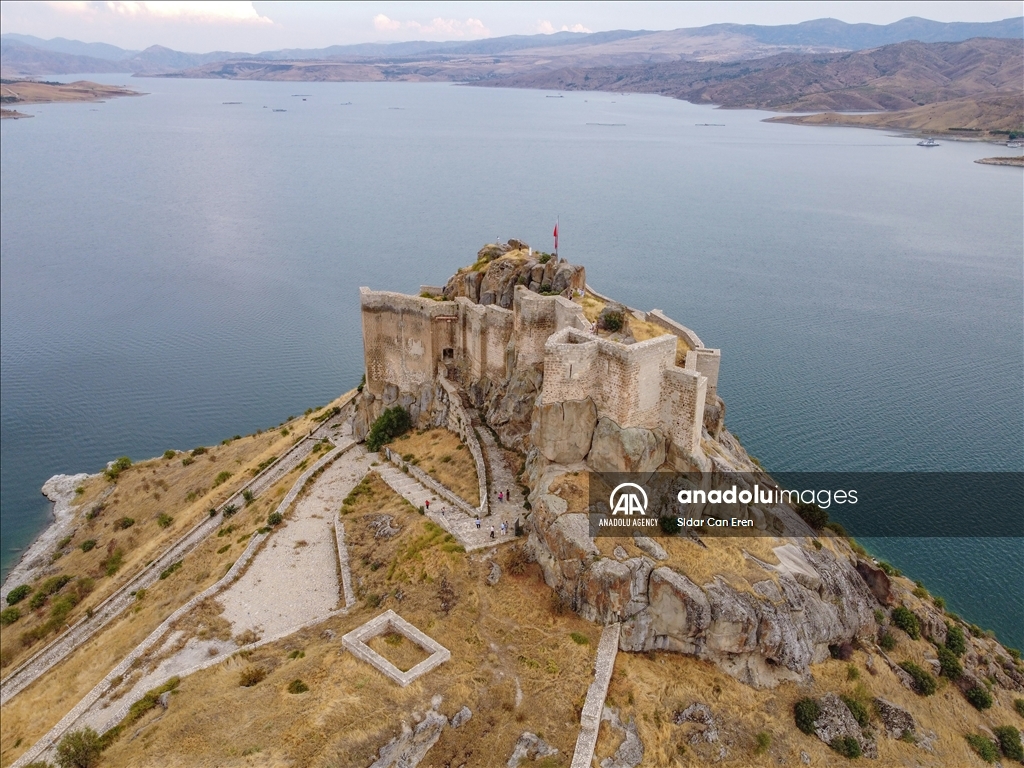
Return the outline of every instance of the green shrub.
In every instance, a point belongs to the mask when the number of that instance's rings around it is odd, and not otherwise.
[[[803,733],[810,735],[814,735],[814,724],[821,714],[821,708],[815,699],[805,697],[796,702],[794,706],[794,717],[796,725]]]
[[[893,609],[891,616],[893,625],[901,629],[913,639],[916,640],[920,638],[920,623],[917,616],[903,605]]]
[[[161,572],[159,579],[163,580],[169,577],[176,571],[182,567],[184,561],[177,561]]]
[[[1014,702],[1013,706],[1018,715],[1024,718],[1024,698],[1016,698]]]
[[[191,456],[196,457],[207,453],[207,447],[199,446],[191,451]]]
[[[896,646],[897,642],[894,636],[889,631],[885,631],[881,633],[879,640],[879,644],[882,649],[887,652],[891,652]]]
[[[292,694],[299,694],[309,691],[309,686],[299,679],[294,679],[288,686],[288,692]]]
[[[174,691],[180,683],[180,677],[174,676],[160,686],[149,691],[138,701],[133,704],[121,725],[125,726],[133,724],[158,705],[160,696],[166,692]]]
[[[585,645],[589,644],[589,638],[584,634],[577,632],[573,632],[569,634],[574,643],[581,645]]]
[[[16,587],[9,592],[6,597],[6,601],[8,605],[14,605],[29,596],[32,591],[31,585],[23,584]]]
[[[87,727],[83,729],[70,732],[63,737],[58,745],[56,752],[56,757],[58,764],[62,768],[91,768],[98,764],[102,749],[102,744],[99,734],[91,728]]]
[[[132,462],[128,456],[122,456],[115,460],[104,472],[104,474],[110,482],[116,481],[120,474],[132,466]]]
[[[267,520],[268,525],[273,526],[277,526],[283,522],[283,515],[279,512],[274,512],[269,514]]]
[[[21,616],[20,610],[15,606],[10,606],[0,611],[0,626],[8,626],[18,620]]]
[[[838,536],[846,538],[848,535],[844,527],[839,523],[835,521],[828,521],[823,527],[823,528],[831,531]]]
[[[91,551],[95,547],[97,543],[95,539],[87,539],[80,544],[81,552],[87,552]]]
[[[372,424],[366,438],[366,446],[369,451],[378,451],[383,445],[409,430],[412,426],[410,414],[400,406],[394,406],[385,410]]]
[[[934,596],[933,599],[933,603],[940,611],[944,611],[946,607],[946,602],[944,598],[940,596]]]
[[[123,548],[118,548],[100,563],[108,577],[115,575],[123,564],[124,552]]]
[[[940,664],[940,674],[953,681],[959,680],[963,673],[963,669],[956,655],[952,651],[945,647],[938,647],[938,657]]]
[[[863,728],[868,726],[870,718],[867,708],[858,700],[843,694],[840,698],[850,711],[857,723]]]
[[[30,609],[35,610],[40,609],[46,602],[49,596],[44,592],[40,590],[33,594],[29,602]]]
[[[72,592],[54,600],[52,605],[50,614],[51,618],[57,626],[63,625],[72,609],[78,602],[77,596]]]
[[[993,763],[998,759],[999,753],[997,745],[990,739],[982,735],[974,734],[969,734],[964,737],[968,743],[978,756],[986,763]]]
[[[958,625],[951,624],[947,624],[947,636],[945,642],[945,647],[954,654],[959,657],[965,653],[967,648],[966,641],[962,628]]]
[[[255,666],[250,666],[241,671],[238,684],[242,687],[251,687],[257,684],[267,677],[267,672],[263,667]]]
[[[552,254],[541,252],[538,257],[538,263],[543,265],[547,263],[552,258]]]
[[[119,519],[113,523],[113,528],[116,530],[125,530],[131,527],[135,524],[135,520],[130,517],[124,516]]]
[[[680,530],[680,526],[678,523],[678,518],[671,516],[663,516],[659,518],[659,528],[667,535],[674,535]]]
[[[816,530],[822,530],[828,522],[828,513],[815,504],[808,504],[801,502],[796,505],[795,510],[800,517],[810,526]]]
[[[225,519],[229,518],[235,514],[238,510],[237,505],[230,504],[223,507],[222,514]]]
[[[828,745],[835,751],[849,759],[854,759],[860,757],[862,753],[859,742],[851,736],[841,737],[836,736]]]
[[[65,548],[71,542],[73,537],[70,535],[68,535],[59,540],[56,546],[56,550],[61,550]]]
[[[232,477],[232,473],[226,470],[217,474],[213,482],[213,487],[217,487],[225,482]]]
[[[882,561],[878,563],[880,569],[890,577],[898,577],[902,575],[901,571],[890,564],[886,562]]]
[[[994,727],[993,731],[997,738],[1000,750],[1007,759],[1013,760],[1019,762],[1024,761],[1024,747],[1022,747],[1020,733],[1016,727],[1009,725]]]
[[[194,463],[195,459],[191,456],[187,456],[182,458],[181,462],[183,467],[187,467]]]
[[[991,707],[993,703],[993,698],[990,692],[983,686],[979,685],[971,688],[964,693],[965,697],[970,704],[980,711]]]
[[[933,695],[937,687],[937,682],[933,676],[914,662],[906,661],[898,665],[902,668],[910,675],[913,681],[914,690],[920,695],[925,696]]]
[[[254,492],[251,489],[247,488],[241,492],[246,506],[250,505],[254,502],[255,498]]]
[[[599,318],[601,326],[603,329],[613,333],[621,331],[625,324],[625,318],[623,313],[619,311],[608,311],[601,314]]]
[[[74,577],[66,574],[59,575],[48,578],[40,585],[39,590],[49,596],[57,593],[65,586],[72,581]]]
[[[771,737],[769,733],[763,731],[756,734],[755,739],[756,746],[754,751],[755,755],[763,755],[767,753],[771,744]]]
[[[177,453],[175,450],[169,449],[164,452],[163,457],[166,460],[172,459],[176,457]]]

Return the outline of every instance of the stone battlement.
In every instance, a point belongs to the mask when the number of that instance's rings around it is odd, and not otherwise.
[[[721,351],[706,348],[696,333],[656,310],[645,312],[626,308],[631,315],[665,330],[665,335],[630,344],[597,335],[582,306],[571,299],[583,291],[569,282],[562,294],[542,294],[522,282],[500,289],[452,294],[453,281],[466,275],[460,272],[446,287],[443,300],[436,287],[421,286],[422,297],[360,288],[366,372],[366,391],[377,408],[397,402],[408,408],[417,423],[447,424],[445,417],[432,414],[445,406],[436,399],[436,382],[448,377],[475,394],[477,406],[490,402],[491,413],[511,413],[539,407],[534,419],[543,420],[554,405],[590,401],[596,421],[604,420],[601,429],[645,430],[660,447],[650,454],[652,459],[670,454],[699,457],[705,406],[716,403]],[[583,279],[583,269],[561,262],[555,273]],[[542,425],[532,431],[534,443],[552,431]],[[579,444],[575,460],[583,460],[590,446]],[[481,287],[489,286],[490,273],[474,279]],[[685,350],[684,367],[677,366],[677,354]],[[503,262],[495,262],[495,270],[510,268]],[[491,292],[506,297],[500,302],[491,299]],[[535,445],[543,453],[564,454]]]

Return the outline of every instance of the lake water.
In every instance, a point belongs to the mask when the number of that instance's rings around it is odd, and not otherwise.
[[[49,517],[39,486],[52,474],[99,470],[116,455],[144,458],[262,429],[328,400],[357,383],[363,368],[357,287],[412,291],[421,283],[440,284],[487,241],[517,237],[550,251],[553,220],[560,218],[562,256],[586,265],[590,284],[639,308],[661,308],[723,352],[720,385],[730,427],[769,470],[1024,470],[1024,186],[1020,169],[977,165],[972,160],[1010,151],[986,145],[947,142],[929,151],[885,132],[766,124],[760,112],[716,110],[653,96],[481,89],[438,84],[278,83],[144,79],[102,74],[94,79],[145,89],[150,95],[105,103],[28,106],[31,120],[2,121],[0,149],[0,354],[2,438],[2,565],[5,573]],[[868,542],[870,548],[946,598],[951,608],[1017,646],[1024,644],[1024,550],[1019,539],[903,539]]]

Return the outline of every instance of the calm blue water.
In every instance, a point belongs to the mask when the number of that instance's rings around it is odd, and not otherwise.
[[[146,457],[273,425],[356,384],[362,371],[357,286],[412,291],[421,283],[440,283],[487,241],[515,236],[548,250],[554,217],[560,217],[562,255],[587,266],[590,283],[640,308],[660,307],[723,351],[720,391],[728,406],[727,422],[768,469],[781,470],[1019,470],[1024,468],[1024,186],[1019,169],[979,166],[972,160],[1000,152],[991,146],[947,143],[931,151],[878,131],[765,124],[761,112],[717,110],[658,97],[495,90],[431,84],[275,83],[134,79],[149,96],[98,104],[25,107],[37,117],[0,126],[0,354],[2,438],[2,563],[5,571],[47,520],[48,506],[38,487],[54,472],[96,471],[115,456]],[[947,598],[951,608],[1018,646],[1024,643],[1024,550],[1019,539],[871,541],[870,548]],[[93,78],[125,83],[123,74]]]

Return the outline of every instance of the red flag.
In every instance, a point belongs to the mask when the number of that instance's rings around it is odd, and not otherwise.
[[[557,252],[558,246],[558,226],[557,221],[553,231],[554,241],[554,247]]]

